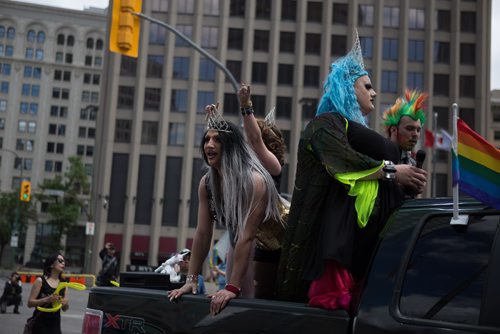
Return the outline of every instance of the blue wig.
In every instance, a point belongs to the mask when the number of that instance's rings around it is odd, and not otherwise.
[[[364,67],[360,44],[358,36],[356,31],[356,37],[354,45],[350,52],[345,56],[339,59],[331,65],[331,70],[324,84],[324,93],[318,105],[316,116],[326,112],[335,112],[340,114],[347,119],[366,125],[364,117],[359,107],[355,93],[354,84],[357,79],[368,74]]]

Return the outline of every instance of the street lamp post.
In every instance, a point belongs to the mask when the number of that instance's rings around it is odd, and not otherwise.
[[[13,267],[15,264],[15,257],[17,246],[18,240],[14,240],[14,238],[18,238],[19,232],[20,205],[21,184],[23,180],[23,159],[19,157],[19,156],[15,151],[8,149],[4,148],[0,148],[1,151],[9,152],[15,156],[16,160],[20,160],[20,179],[18,185],[18,190],[16,198],[16,203],[15,220],[12,229],[11,237],[11,241],[10,245],[12,250],[12,259]]]

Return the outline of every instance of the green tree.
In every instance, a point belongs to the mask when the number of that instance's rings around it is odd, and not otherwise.
[[[13,192],[5,193],[0,193],[0,259],[2,258],[3,252],[6,245],[10,243],[10,241],[16,218],[16,211],[19,207],[19,214],[18,227],[19,231],[25,230],[29,219],[36,220],[37,216],[34,205],[30,202],[19,202],[19,194],[17,190]]]
[[[50,217],[47,223],[53,226],[54,233],[51,236],[49,251],[57,251],[63,248],[60,241],[63,235],[67,234],[68,230],[75,226],[80,216],[80,213],[84,205],[80,198],[81,194],[88,194],[90,183],[86,174],[84,165],[80,157],[69,157],[70,166],[67,171],[62,175],[56,175],[52,180],[46,180],[38,187],[42,190],[38,197],[39,200],[49,203],[48,208],[48,213]],[[64,194],[63,197],[46,195],[48,189],[53,190],[60,190]]]

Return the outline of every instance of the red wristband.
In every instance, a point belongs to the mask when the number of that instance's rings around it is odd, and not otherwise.
[[[226,290],[231,292],[235,294],[237,298],[241,293],[241,289],[231,284],[226,284],[225,289]]]

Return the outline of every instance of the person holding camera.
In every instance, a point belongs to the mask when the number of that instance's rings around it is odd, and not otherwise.
[[[111,282],[116,280],[118,276],[118,261],[115,255],[115,251],[116,251],[115,247],[111,242],[107,242],[104,248],[100,251],[99,256],[103,262],[102,263],[102,268],[97,278],[97,285],[102,286],[114,286]]]
[[[14,314],[19,314],[19,305],[21,304],[22,294],[22,289],[20,277],[17,272],[13,272],[10,277],[10,278],[5,284],[4,290],[2,295],[0,299],[0,313],[6,313],[6,307],[14,305]]]

